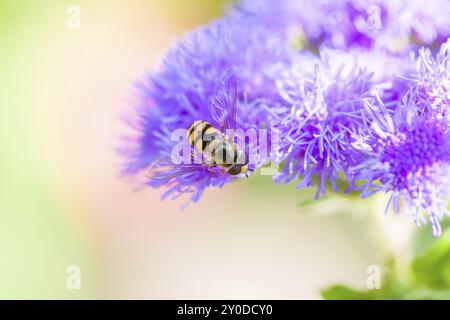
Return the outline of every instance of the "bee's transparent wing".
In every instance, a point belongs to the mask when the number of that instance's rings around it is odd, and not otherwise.
[[[220,125],[220,129],[224,131],[228,129],[235,129],[236,123],[237,95],[237,88],[236,79],[235,75],[233,71],[229,71],[225,77],[221,81],[218,87],[214,98],[211,104],[211,114],[214,120]]]
[[[146,177],[155,182],[166,182],[173,179],[173,178],[186,176],[201,169],[205,167],[205,164],[201,160],[198,153],[193,150],[191,152],[191,163],[176,163],[169,157],[162,157],[155,160],[147,169],[146,173]]]
[[[169,160],[167,161],[155,161],[159,164],[156,165],[155,163],[149,167],[146,173],[146,177],[156,182],[161,181],[168,181],[174,178],[187,175],[199,170],[199,165],[189,164],[174,164]]]

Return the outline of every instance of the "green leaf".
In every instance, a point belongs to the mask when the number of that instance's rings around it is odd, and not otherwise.
[[[430,290],[426,289],[420,290],[421,289],[417,290],[413,290],[407,293],[404,298],[410,300],[449,300],[450,298],[450,290]]]
[[[386,262],[382,279],[381,288],[362,291],[359,291],[343,285],[334,285],[322,291],[323,298],[329,300],[341,300],[345,299],[356,300],[369,300],[406,299],[406,297],[411,291],[415,291],[411,287],[406,285],[400,280],[395,272],[395,262],[393,258],[389,258]]]
[[[362,292],[364,291],[358,291],[346,286],[340,285],[334,285],[325,289],[321,293],[323,298],[327,300],[371,300],[375,298],[374,294],[370,291]]]
[[[430,250],[435,243],[437,239],[432,235],[432,229],[430,224],[424,226],[418,227],[412,239],[412,244],[413,252],[415,256],[419,256],[425,254],[429,250]],[[445,217],[441,223],[442,230],[450,229],[450,219]]]
[[[412,265],[412,269],[418,283],[432,289],[442,290],[446,289],[450,289],[450,230],[447,230],[441,237],[437,239],[428,252],[414,259]]]

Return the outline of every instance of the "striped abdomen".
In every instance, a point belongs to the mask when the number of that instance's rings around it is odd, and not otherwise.
[[[188,137],[189,143],[199,151],[202,152],[208,152],[211,148],[210,144],[215,145],[219,139],[223,137],[223,134],[206,121],[195,121],[188,129]]]
[[[188,129],[187,134],[189,143],[200,152],[210,159],[212,163],[221,167],[227,172],[232,175],[241,173],[242,164],[237,164],[238,160],[242,160],[243,153],[239,151],[234,143],[226,139],[224,134],[206,121],[195,121]]]

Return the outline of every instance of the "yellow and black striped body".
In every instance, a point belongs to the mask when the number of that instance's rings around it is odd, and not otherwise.
[[[209,123],[205,121],[196,121],[187,129],[187,135],[189,143],[197,150],[203,154],[209,161],[211,165],[216,165],[222,168],[226,172],[231,175],[236,175],[247,172],[248,168],[248,163],[244,153],[240,150],[238,148],[235,143],[231,141],[219,130],[214,127]]]

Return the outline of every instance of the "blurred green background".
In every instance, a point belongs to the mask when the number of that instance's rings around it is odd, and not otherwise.
[[[208,191],[201,202],[180,213],[179,202],[159,202],[160,190],[143,190],[136,192],[134,182],[118,177],[118,169],[122,160],[115,152],[119,136],[130,131],[120,120],[123,113],[131,112],[134,101],[133,83],[146,72],[156,68],[159,60],[170,45],[187,30],[221,15],[226,2],[208,0],[132,1],[105,0],[87,1],[15,1],[0,1],[0,71],[0,127],[1,133],[0,192],[0,298],[52,298],[69,299],[92,298],[186,298],[245,298],[262,299],[321,298],[321,290],[326,298],[360,297],[365,298],[424,296],[429,293],[446,298],[450,283],[449,233],[437,242],[431,238],[431,231],[426,228],[420,230],[420,236],[413,236],[415,228],[407,217],[382,214],[385,199],[381,197],[362,202],[355,198],[330,197],[312,205],[309,200],[312,192],[300,192],[291,186],[274,187],[268,178],[258,176],[245,183],[233,184],[221,190]],[[367,267],[378,264],[386,274],[381,290],[366,293]],[[81,288],[73,291],[67,287],[67,267],[75,264],[81,269]],[[80,7],[80,27],[73,30],[67,27],[68,9],[72,4]],[[330,285],[342,283],[357,289]],[[411,295],[416,290],[423,295]]]

